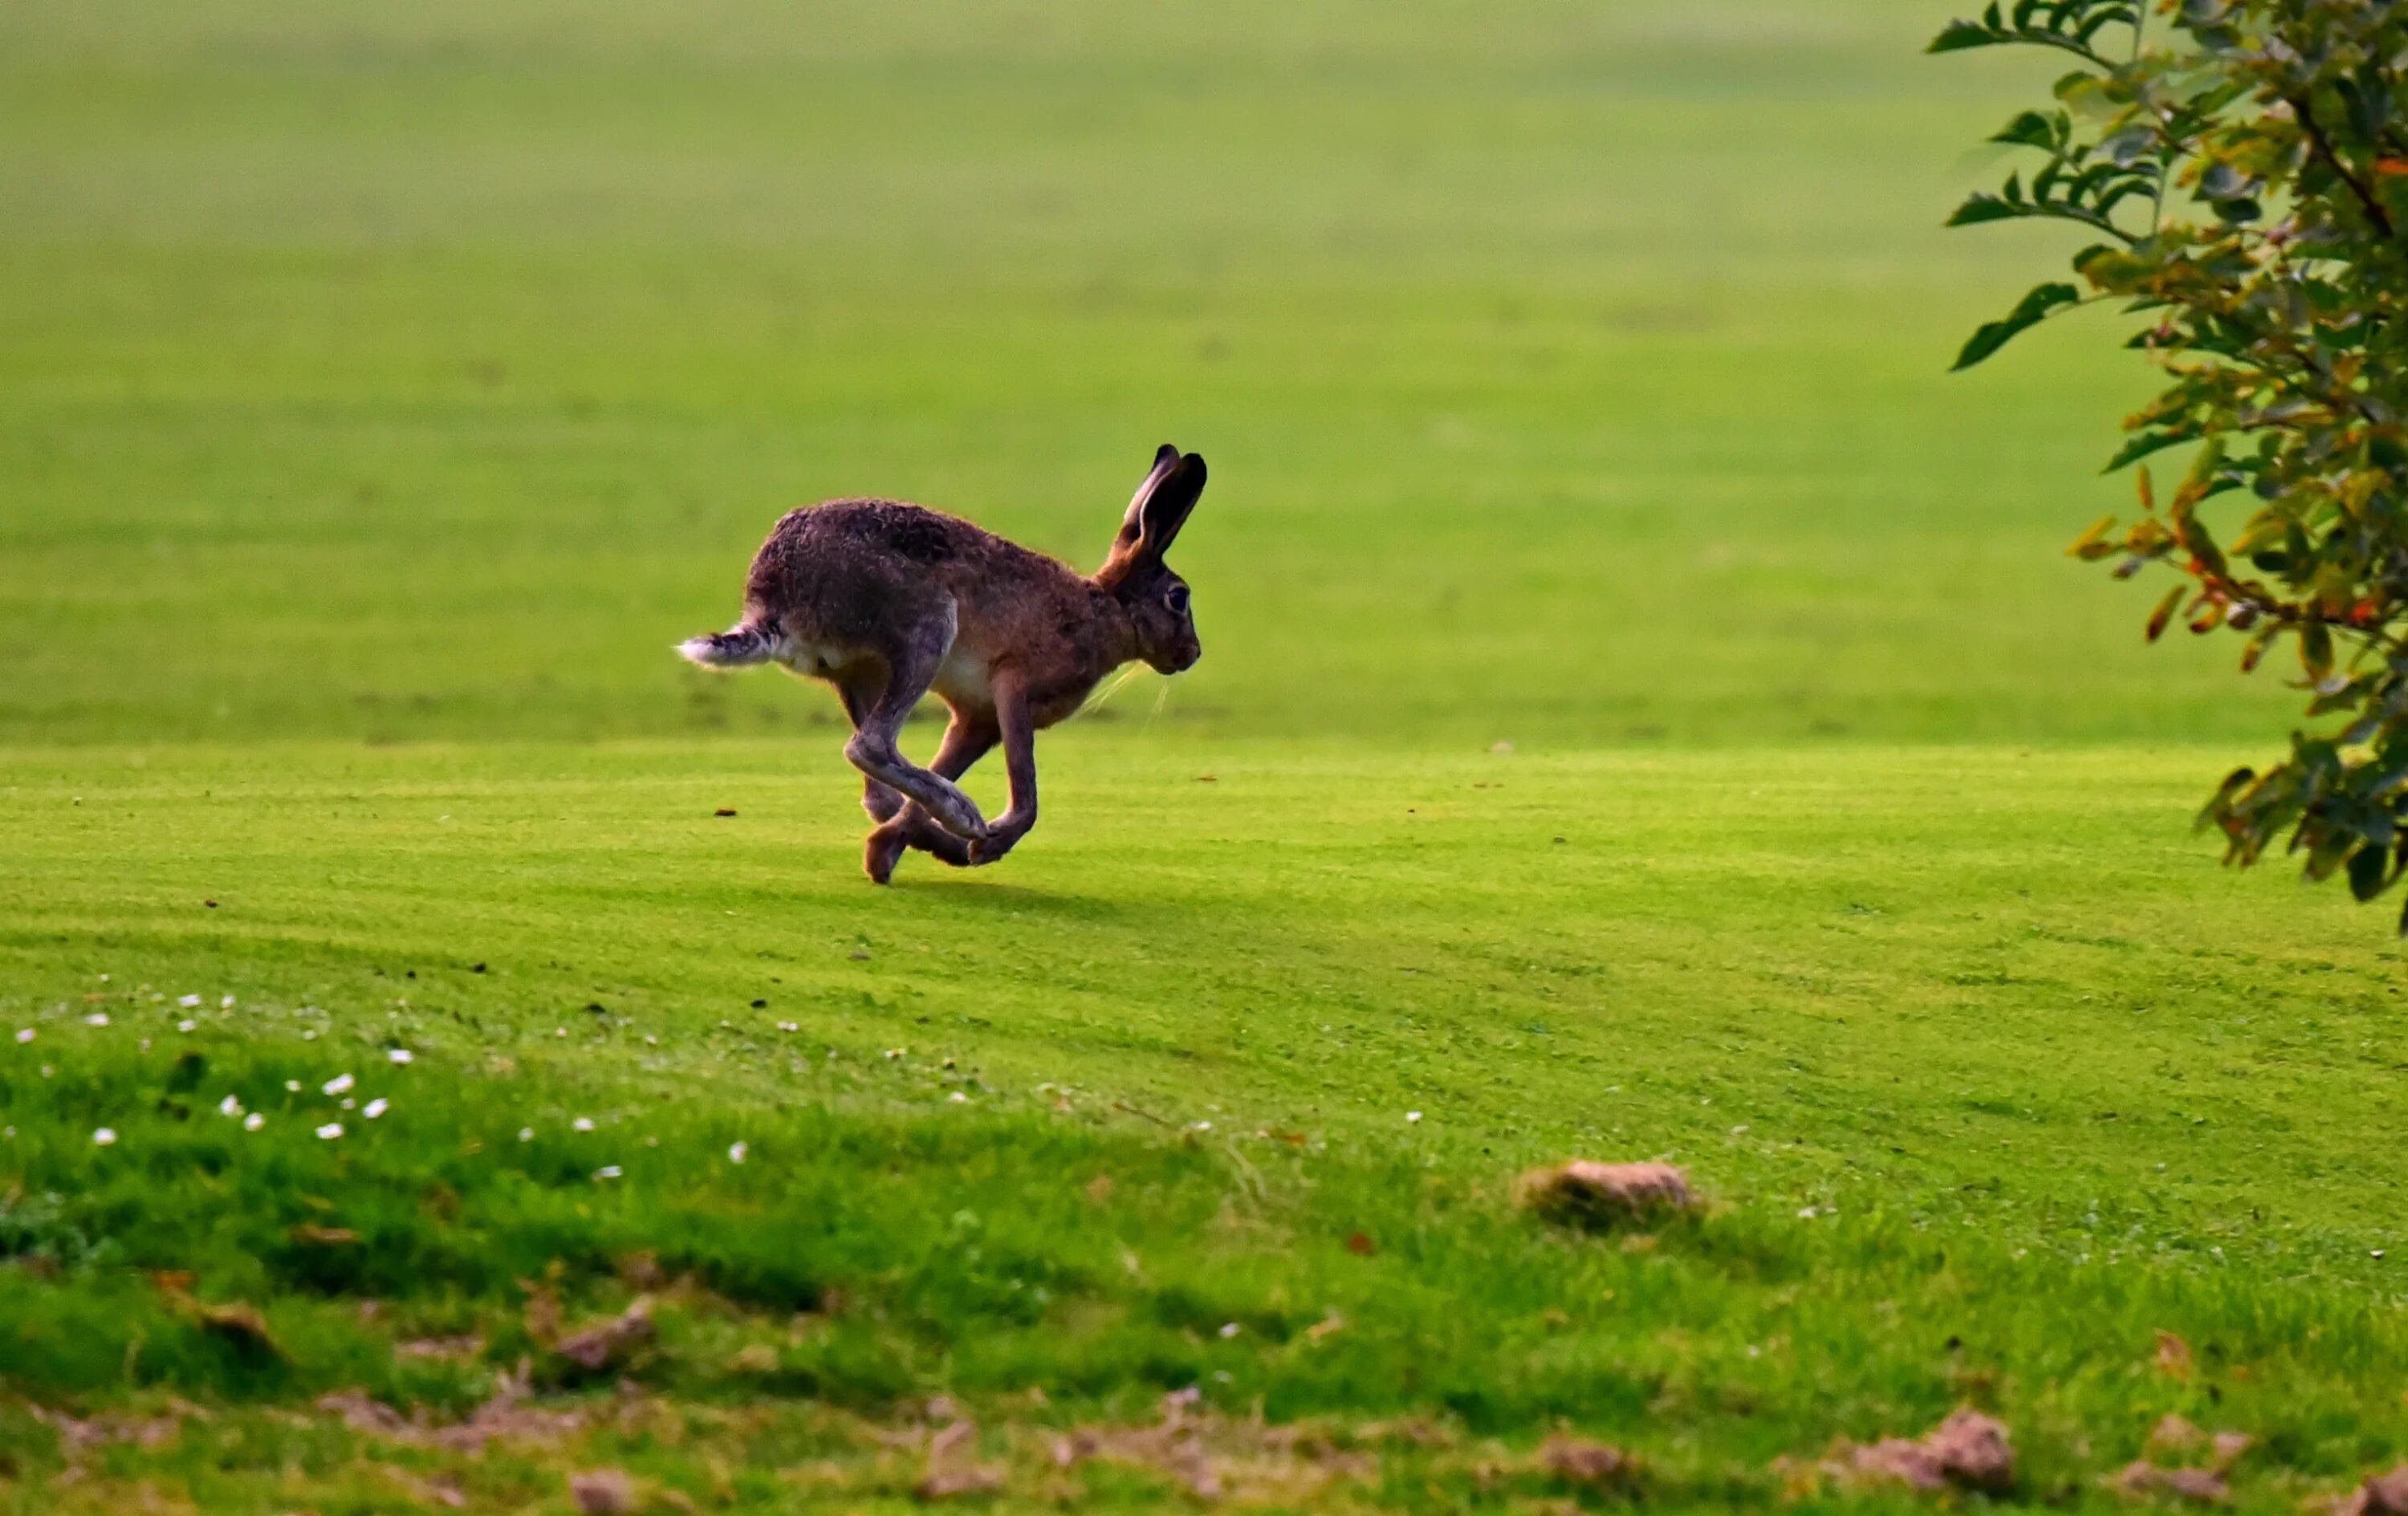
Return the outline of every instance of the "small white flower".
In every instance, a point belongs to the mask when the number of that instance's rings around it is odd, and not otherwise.
[[[351,1089],[355,1082],[353,1076],[347,1072],[325,1082],[322,1087],[322,1092],[329,1095],[340,1094]]]
[[[644,1038],[644,1042],[649,1046],[658,1046],[657,1037],[652,1035],[647,1034]]]
[[[315,1040],[318,1034],[315,1029],[305,1029],[302,1035],[303,1040]]]
[[[740,1165],[746,1161],[749,1150],[747,1142],[739,1140],[732,1144],[727,1151],[728,1159],[733,1163]]]
[[[374,1120],[381,1116],[389,1108],[389,1101],[385,1098],[380,1097],[370,1100],[362,1110],[364,1118]]]
[[[284,1086],[288,1093],[298,1093],[301,1088],[300,1081],[294,1080],[287,1080]]]
[[[566,1038],[567,1035],[565,1027],[556,1027],[555,1032],[555,1037],[561,1038]]]
[[[777,1023],[779,1031],[789,1033],[796,1033],[799,1031],[799,1023],[792,1021],[781,1021]]]
[[[177,1029],[182,1033],[191,1033],[196,1029],[197,1023],[194,1020],[185,1019],[179,1022]]]
[[[1241,1333],[1241,1325],[1234,1321],[1224,1324],[1219,1330],[1218,1335],[1225,1339],[1233,1338]]]
[[[580,1133],[590,1133],[595,1129],[595,1123],[591,1118],[580,1116],[572,1121],[572,1130]]]
[[[411,1065],[415,1056],[409,1050],[397,1048],[389,1051],[387,1055],[389,1063],[398,1065]]]
[[[85,1017],[85,1021],[88,1025],[98,1027],[109,1025],[109,1018],[106,1012],[94,1012]]]
[[[254,1111],[244,1119],[243,1127],[247,1132],[257,1132],[265,1126],[265,1116]]]
[[[952,1103],[967,1103],[968,1098],[965,1093],[955,1090],[949,1097]]]
[[[4,1128],[0,1128],[0,1138],[14,1139],[17,1135],[17,1129],[12,1124]]]
[[[105,1126],[96,1129],[93,1135],[93,1140],[95,1145],[104,1146],[113,1145],[117,1140],[117,1135],[113,1129]]]
[[[350,1110],[356,1108],[358,1102],[353,1098],[346,1097],[340,1101],[339,1106],[341,1109]]]
[[[615,1180],[621,1177],[623,1171],[619,1166],[611,1165],[603,1166],[595,1171],[595,1177],[597,1180]]]
[[[1801,1209],[1797,1212],[1799,1219],[1805,1220],[1813,1220],[1818,1213],[1816,1208],[1810,1206]]]
[[[523,1142],[531,1141],[535,1137],[534,1129],[530,1127],[523,1127],[518,1134],[518,1139]]]
[[[1193,1129],[1199,1132],[1210,1132],[1212,1128],[1212,1123],[1209,1121],[1198,1121],[1193,1123]]]
[[[181,1007],[187,1008],[192,1008],[199,1007],[203,1001],[198,994],[190,994],[179,996],[177,1003]]]
[[[36,1036],[36,1030],[31,1027],[25,1027],[18,1030],[15,1036],[15,1039],[20,1045],[28,1044],[35,1040]]]
[[[1417,1110],[1406,1112],[1405,1119],[1408,1123],[1417,1123],[1423,1119],[1423,1113]]]
[[[236,1005],[236,997],[233,994],[228,994],[222,996],[221,1003],[221,1009],[231,1009]]]
[[[340,1123],[328,1123],[315,1127],[315,1134],[319,1138],[328,1140],[338,1138],[343,1136],[344,1129]]]
[[[230,1093],[222,1099],[218,1108],[222,1115],[231,1118],[243,1114],[243,1108],[237,1096]]]

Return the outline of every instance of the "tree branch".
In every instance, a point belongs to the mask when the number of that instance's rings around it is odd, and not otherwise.
[[[2297,119],[2319,155],[2349,188],[2372,223],[2379,229],[2386,239],[2396,239],[2397,232],[2391,217],[2369,187],[2343,162],[2314,113],[2310,99],[2305,96],[2286,96]]]

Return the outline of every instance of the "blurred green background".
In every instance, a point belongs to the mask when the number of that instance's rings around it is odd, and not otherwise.
[[[1215,482],[1177,557],[1196,585],[1207,660],[1169,692],[1124,690],[1111,715],[1197,735],[1574,744],[1865,738],[2060,741],[2272,736],[2290,700],[2271,672],[2241,685],[2224,645],[2142,646],[2148,585],[2113,586],[2057,550],[2128,488],[2096,472],[2147,379],[2104,316],[2038,334],[1980,373],[1946,376],[1956,345],[2067,250],[2022,228],[1944,234],[1941,217],[1996,161],[1979,143],[2038,83],[2034,60],[1919,56],[1948,7],[1925,0],[1236,5],[328,4],[0,0],[0,741],[631,736],[833,721],[834,703],[768,678],[717,680],[681,666],[667,645],[731,620],[747,555],[785,508],[837,493],[890,493],[943,507],[1091,567],[1156,442],[1207,452]]]

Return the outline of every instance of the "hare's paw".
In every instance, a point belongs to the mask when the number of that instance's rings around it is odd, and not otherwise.
[[[889,883],[896,866],[908,846],[908,829],[892,821],[869,832],[865,845],[864,870],[872,882],[881,885]]]
[[[1032,823],[1022,823],[1007,816],[990,826],[984,837],[971,846],[969,862],[974,865],[984,865],[997,861],[1008,854],[1029,831]]]
[[[988,827],[976,806],[965,794],[948,783],[933,796],[935,802],[925,808],[934,820],[947,831],[968,842],[977,844],[988,836]]]

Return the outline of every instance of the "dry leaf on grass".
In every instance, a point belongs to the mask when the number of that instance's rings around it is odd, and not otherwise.
[[[1584,1160],[1526,1172],[1515,1183],[1516,1203],[1551,1223],[1601,1230],[1670,1212],[1696,1209],[1698,1203],[1682,1169],[1655,1162],[1612,1165]]]
[[[210,1303],[193,1301],[190,1308],[194,1320],[207,1331],[235,1344],[238,1348],[256,1356],[280,1357],[283,1354],[258,1309],[242,1302]]]
[[[637,1509],[636,1492],[628,1477],[621,1470],[605,1468],[578,1474],[569,1479],[569,1489],[580,1511],[586,1516],[624,1516]]]
[[[2201,1504],[2222,1503],[2229,1495],[2229,1487],[2222,1474],[2213,1470],[2191,1468],[2163,1468],[2143,1460],[2132,1463],[2112,1478],[2111,1484],[2120,1494],[2134,1499],[2168,1494]]]
[[[944,1470],[930,1470],[915,1487],[915,1495],[924,1500],[935,1500],[992,1492],[1001,1489],[1005,1481],[1000,1466],[973,1465]]]
[[[2011,1488],[2014,1480],[2012,1447],[2005,1426],[1994,1419],[1965,1408],[1958,1409],[1919,1441],[1893,1438],[1850,1450],[1846,1468],[1859,1476],[1899,1481],[1925,1491],[1953,1486],[1998,1493]]]
[[[557,1294],[547,1285],[521,1279],[518,1285],[528,1295],[523,1317],[527,1335],[538,1345],[548,1347],[558,1338],[561,1328],[561,1314]]]
[[[1256,1421],[1230,1421],[1200,1408],[1200,1395],[1192,1388],[1165,1396],[1161,1423],[1151,1426],[1084,1426],[1054,1438],[1051,1453],[1057,1468],[1068,1470],[1092,1459],[1151,1469],[1174,1479],[1192,1495],[1206,1502],[1226,1497],[1294,1504],[1334,1479],[1374,1480],[1379,1475],[1376,1457],[1340,1450],[1327,1434],[1292,1427],[1268,1427]],[[1379,1433],[1375,1427],[1357,1430],[1358,1442]]]
[[[294,1243],[315,1246],[339,1246],[357,1243],[357,1234],[350,1228],[320,1226],[304,1223],[290,1229],[289,1237]]]
[[[2159,1330],[2157,1334],[2157,1345],[2154,1362],[2158,1370],[2177,1380],[2188,1380],[2193,1368],[2193,1355],[2191,1348],[2184,1338],[2174,1333]]]
[[[651,1340],[656,1331],[651,1316],[652,1303],[649,1296],[637,1299],[620,1316],[560,1340],[552,1351],[588,1373],[599,1373],[623,1362],[636,1348]]]
[[[146,1448],[159,1448],[173,1440],[182,1429],[179,1417],[136,1418],[104,1415],[83,1420],[31,1404],[26,1409],[36,1421],[49,1426],[57,1434],[63,1452],[71,1454],[82,1449],[116,1442],[133,1442]]]
[[[773,1373],[778,1369],[780,1361],[777,1350],[768,1344],[756,1342],[744,1346],[730,1359],[730,1366],[736,1372],[750,1375],[762,1375]]]
[[[399,1356],[459,1362],[472,1361],[484,1352],[485,1341],[480,1336],[468,1335],[457,1337],[414,1339],[396,1344],[395,1352]]]
[[[491,1439],[553,1442],[581,1428],[584,1418],[573,1411],[549,1412],[519,1405],[527,1393],[527,1364],[523,1360],[517,1374],[500,1377],[494,1394],[464,1422],[447,1426],[433,1426],[421,1420],[411,1420],[357,1390],[324,1394],[316,1403],[318,1409],[339,1416],[353,1431],[395,1441],[472,1453],[480,1452]]]
[[[2386,1473],[2369,1476],[2360,1486],[2340,1500],[2333,1509],[2335,1516],[2408,1516],[2408,1465],[2403,1465]]]
[[[2196,1447],[2205,1436],[2199,1427],[2179,1414],[2169,1413],[2160,1420],[2152,1430],[2147,1442],[2149,1450],[2156,1452],[2181,1452]]]
[[[925,1472],[914,1490],[921,1499],[931,1500],[999,1491],[1005,1482],[1002,1466],[982,1464],[976,1461],[977,1424],[968,1420],[955,1420],[935,1432],[928,1440]],[[950,1415],[953,1412],[949,1401],[931,1404],[931,1414]]]
[[[407,1497],[420,1504],[436,1504],[454,1509],[466,1509],[466,1496],[452,1475],[438,1475],[433,1478],[422,1478],[410,1470],[388,1465],[378,1466],[381,1476],[401,1490]]]
[[[1636,1474],[1636,1461],[1616,1448],[1558,1435],[1551,1437],[1540,1448],[1539,1460],[1548,1472],[1568,1482],[1594,1488],[1603,1488],[1627,1482]]]

